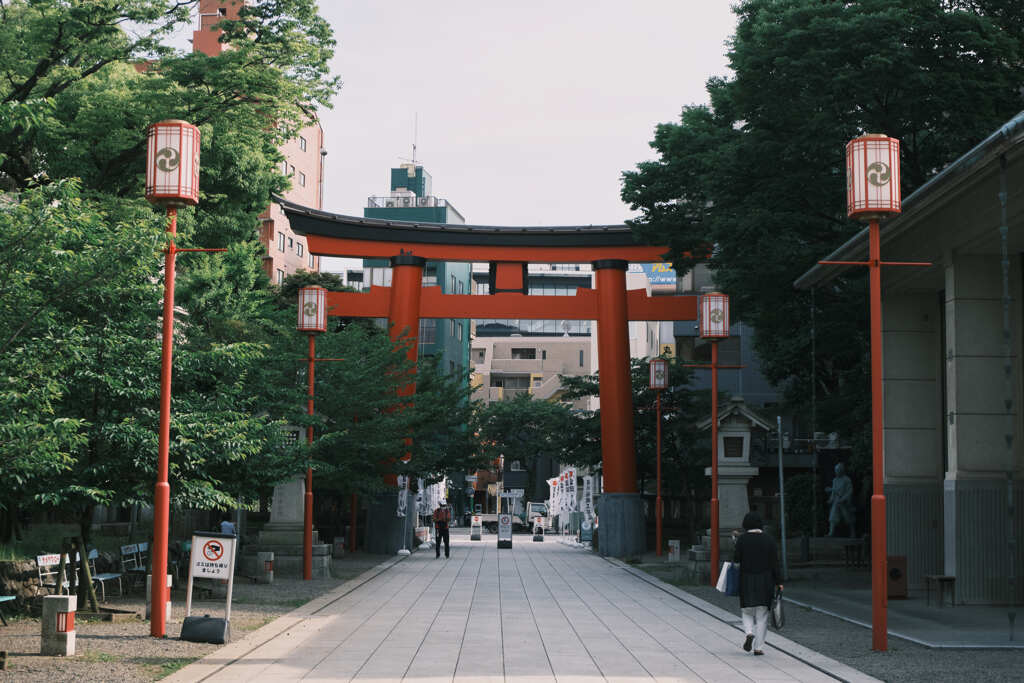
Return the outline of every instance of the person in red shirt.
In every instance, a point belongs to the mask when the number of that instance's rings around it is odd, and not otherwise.
[[[440,549],[442,538],[444,543],[445,557],[448,558],[450,554],[450,549],[449,526],[451,519],[451,511],[446,501],[442,500],[439,507],[433,513],[433,522],[435,527],[436,551],[435,559],[440,558]]]

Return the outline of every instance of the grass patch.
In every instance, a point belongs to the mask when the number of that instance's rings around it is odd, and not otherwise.
[[[158,679],[167,677],[189,664],[197,660],[199,657],[144,657],[140,658],[132,658],[131,662],[141,665],[151,674]]]
[[[82,661],[91,662],[119,662],[125,659],[124,655],[121,655],[98,651],[87,651],[82,653],[79,657]]]

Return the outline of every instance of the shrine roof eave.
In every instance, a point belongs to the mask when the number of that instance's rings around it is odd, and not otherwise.
[[[290,202],[276,195],[273,200],[281,206],[294,232],[308,238],[328,238],[310,240],[311,248],[313,243],[352,250],[354,243],[389,243],[395,245],[417,245],[433,251],[440,247],[462,249],[575,249],[591,254],[595,250],[623,249],[622,258],[634,261],[659,261],[668,248],[638,244],[630,228],[625,225],[552,226],[492,226],[417,222],[349,216],[322,211]],[[338,253],[332,250],[331,256],[372,256],[368,253]],[[421,248],[416,253],[435,258],[434,254],[424,253]],[[609,253],[601,255],[606,258],[615,257]]]

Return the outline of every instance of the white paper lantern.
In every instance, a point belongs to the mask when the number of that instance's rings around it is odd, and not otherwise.
[[[198,205],[200,138],[199,128],[183,121],[167,120],[150,125],[147,130],[147,156],[145,197],[151,202],[167,206]]]
[[[702,338],[729,338],[729,301],[727,295],[719,293],[710,293],[702,296],[701,304],[700,333]]]
[[[650,388],[660,390],[667,389],[668,385],[668,361],[662,358],[655,358],[650,360]]]
[[[867,221],[876,220],[886,215],[901,213],[899,140],[880,134],[869,134],[851,140],[846,146],[848,216]]]
[[[298,331],[311,332],[326,332],[326,290],[321,287],[307,287],[299,289],[298,298],[298,318],[297,327]]]

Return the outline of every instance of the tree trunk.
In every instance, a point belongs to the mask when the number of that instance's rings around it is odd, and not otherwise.
[[[81,579],[78,589],[78,598],[79,604],[84,604],[88,603],[91,611],[98,612],[98,602],[96,597],[95,588],[92,578],[90,566],[88,560],[88,549],[85,543],[83,536],[77,536],[77,544],[81,557]]]

